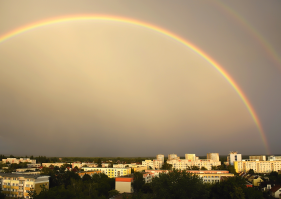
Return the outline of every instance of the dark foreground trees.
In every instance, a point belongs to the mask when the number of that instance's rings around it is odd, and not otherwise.
[[[116,191],[111,191],[115,189],[115,179],[111,178],[104,174],[95,174],[92,176],[84,175],[81,179],[78,174],[71,171],[63,172],[63,173],[51,171],[49,175],[51,176],[50,182],[54,182],[53,183],[52,187],[48,190],[43,187],[42,186],[42,190],[39,195],[35,192],[30,192],[30,196],[36,199],[51,199],[49,198],[56,199],[97,199],[108,198],[111,196],[116,195]]]
[[[157,177],[153,179],[152,183],[148,184],[144,184],[141,189],[138,186],[138,192],[132,195],[131,199],[262,199],[262,192],[251,187],[247,187],[245,179],[238,176],[228,178],[221,182],[212,184],[207,183],[203,183],[202,179],[197,176],[183,171],[174,170],[168,174],[160,174],[159,178]],[[130,198],[130,196],[127,197]]]

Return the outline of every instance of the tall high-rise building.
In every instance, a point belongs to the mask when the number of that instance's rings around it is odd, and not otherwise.
[[[237,151],[230,151],[229,155],[227,157],[227,161],[230,165],[234,165],[234,161],[242,161],[242,156],[240,153],[239,155]]]
[[[168,154],[168,160],[178,160],[180,158],[175,154]]]
[[[196,155],[194,154],[185,154],[185,158],[186,160],[195,161],[196,159]]]
[[[158,161],[162,161],[164,164],[164,155],[162,154],[158,154],[156,157],[156,158]]]
[[[249,159],[252,160],[266,161],[266,156],[265,155],[261,155],[259,156],[249,156]]]
[[[219,153],[207,153],[207,159],[210,159],[215,161],[219,161]]]

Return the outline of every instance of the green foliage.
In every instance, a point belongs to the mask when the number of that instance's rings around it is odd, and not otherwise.
[[[118,195],[119,193],[120,192],[116,190],[113,190],[109,191],[109,196],[110,198]]]
[[[248,174],[253,174],[251,175],[255,174],[254,170],[252,169],[251,168],[248,172]]]
[[[145,183],[143,178],[143,174],[139,172],[135,172],[133,175],[134,177],[134,181],[132,182],[132,186],[134,190],[134,192],[140,192],[142,188]]]
[[[231,177],[226,180],[219,183],[216,183],[211,186],[210,198],[215,199],[223,199],[227,198],[234,199],[250,199],[254,198],[259,199],[263,198],[261,192],[252,188],[250,188],[246,187],[246,183],[245,179],[239,176],[234,176],[236,177]]]
[[[173,171],[167,174],[160,174],[159,179],[157,176],[152,182],[151,187],[152,187],[155,198],[156,199],[174,199],[172,198],[185,199],[189,198],[198,199],[203,199],[208,197],[208,191],[203,183],[202,179],[200,179],[197,175],[193,175],[184,171],[173,170]]]
[[[203,165],[203,168],[202,166],[200,170],[207,170],[207,167],[206,169]]]
[[[201,169],[197,166],[191,166],[191,170],[199,170]]]
[[[0,186],[0,199],[5,199],[6,198],[5,194],[2,193],[2,186]]]
[[[163,170],[172,170],[172,165],[167,163],[168,162],[164,162],[164,163],[161,168]]]

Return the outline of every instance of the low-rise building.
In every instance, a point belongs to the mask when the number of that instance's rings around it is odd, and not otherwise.
[[[4,193],[5,194],[7,198],[20,198],[18,197],[25,198],[29,198],[28,191],[32,191],[33,190],[37,192],[39,194],[41,191],[41,186],[43,186],[44,185],[46,189],[49,189],[49,176],[32,175],[7,173],[0,173],[0,185],[2,189],[2,193]]]
[[[36,168],[19,168],[15,170],[17,171],[15,172],[24,172],[28,170],[29,171],[35,171],[38,169]]]
[[[271,196],[275,198],[279,198],[281,191],[281,185],[276,185],[270,189]]]
[[[100,171],[100,172],[105,174],[109,177],[112,178],[117,177],[130,175],[131,173],[131,168],[99,168],[87,167],[83,167],[81,168],[85,171]]]
[[[64,165],[65,164],[67,163],[42,163],[42,166],[45,167],[50,167],[51,165],[55,167],[56,166],[60,167]]]
[[[94,174],[98,174],[102,172],[100,171],[82,171],[78,172],[78,174],[81,178],[85,175],[88,174],[86,175],[93,176]]]
[[[2,163],[5,164],[9,163],[12,164],[27,163],[36,164],[36,160],[35,159],[25,158],[19,158],[21,159],[13,158],[9,158],[5,159],[2,159]]]
[[[27,167],[30,168],[37,168],[41,167],[41,163],[37,163],[35,164],[27,164]]]
[[[222,170],[206,170],[202,171],[196,170],[188,170],[185,172],[198,175],[202,179],[204,183],[213,183],[220,182],[222,178],[225,178],[234,177],[234,174],[230,173],[228,172],[230,171]]]
[[[133,181],[133,177],[116,177],[115,180],[115,190],[119,191],[121,193],[133,193],[132,183]]]

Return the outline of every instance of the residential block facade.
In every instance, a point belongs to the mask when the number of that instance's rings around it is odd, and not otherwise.
[[[247,172],[251,169],[253,169],[255,173],[269,173],[273,171],[279,172],[277,171],[281,170],[281,161],[266,161],[248,160],[243,160],[241,161],[235,161],[234,163],[234,167],[237,173],[240,172]]]
[[[83,167],[81,168],[85,170],[83,171],[100,171],[102,173],[106,174],[108,177],[113,178],[117,177],[124,176],[131,174],[131,168],[99,168],[87,167]]]
[[[30,198],[28,192],[29,191],[35,191],[39,194],[41,191],[41,187],[39,187],[44,185],[46,189],[49,189],[49,176],[31,175],[21,174],[1,173],[0,174],[0,185],[2,189],[2,193],[6,194],[6,198]]]

